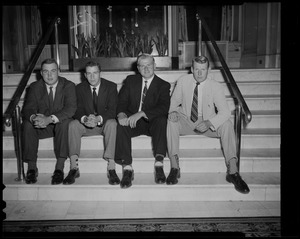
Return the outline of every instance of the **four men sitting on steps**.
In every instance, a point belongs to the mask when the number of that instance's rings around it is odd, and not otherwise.
[[[159,184],[166,183],[170,185],[177,184],[180,176],[179,158],[180,154],[179,145],[179,139],[180,135],[196,134],[220,138],[227,168],[226,180],[234,184],[236,190],[241,193],[249,193],[249,188],[238,172],[234,130],[230,118],[231,114],[221,85],[209,76],[209,62],[206,57],[200,56],[193,59],[191,70],[192,74],[186,75],[179,79],[170,98],[170,84],[154,74],[155,62],[153,56],[146,54],[142,54],[137,58],[138,75],[127,76],[118,95],[117,85],[101,77],[101,68],[99,64],[94,62],[87,63],[84,74],[87,80],[77,85],[75,90],[75,84],[59,76],[57,63],[52,59],[48,59],[43,62],[41,71],[44,81],[39,81],[32,83],[23,109],[24,117],[24,149],[23,156],[24,162],[28,162],[28,169],[26,177],[26,183],[36,183],[38,174],[37,159],[38,139],[54,136],[54,148],[57,159],[56,169],[52,179],[52,184],[73,184],[80,175],[78,164],[82,136],[99,135],[104,135],[104,148],[103,159],[107,161],[107,173],[109,184],[114,185],[120,184],[121,188],[127,188],[131,186],[134,178],[134,173],[132,165],[131,138],[144,134],[152,137],[153,154],[155,159],[154,168],[154,181]],[[171,169],[166,179],[163,168],[163,160],[167,153],[170,159]],[[70,172],[64,179],[63,168],[67,155],[70,159]],[[120,180],[115,169],[115,163],[122,165],[122,179]],[[52,87],[57,90],[52,91]]]

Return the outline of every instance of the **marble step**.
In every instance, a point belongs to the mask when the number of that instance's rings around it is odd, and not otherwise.
[[[157,184],[154,181],[154,177],[153,173],[135,173],[132,187],[125,189],[121,189],[119,185],[109,185],[107,177],[105,173],[100,174],[84,174],[83,172],[73,185],[51,185],[51,174],[44,174],[40,173],[36,184],[27,184],[22,181],[15,181],[15,174],[3,174],[3,182],[6,187],[3,192],[3,200],[34,200],[41,201],[45,200],[62,201],[66,200],[79,201],[280,201],[280,173],[242,173],[241,176],[247,183],[250,189],[250,194],[242,194],[237,192],[234,188],[233,184],[229,183],[225,180],[225,173],[182,173],[179,183],[175,185]]]
[[[263,82],[237,82],[237,84],[242,95],[260,95],[258,94],[269,95],[280,94],[280,90],[281,86],[279,81],[265,81]],[[12,97],[16,90],[18,85],[5,85],[2,90],[3,94],[2,98],[8,99],[12,98]],[[226,83],[222,83],[223,88],[224,86],[224,91],[225,95],[230,96],[231,94],[229,88],[229,87]],[[25,96],[26,90],[22,94],[21,98],[22,100]],[[118,85],[118,91],[122,86],[121,82]],[[172,90],[174,86],[174,82],[171,89]]]
[[[280,104],[281,100],[280,99],[280,95],[245,95],[243,96],[247,105],[251,112],[252,111],[265,110],[265,111],[270,110],[280,110]],[[227,99],[228,104],[231,111],[236,109],[234,99],[228,96]],[[3,98],[3,112],[4,114],[10,102],[10,98]],[[21,107],[22,109],[24,101],[22,98],[19,102],[20,109]]]
[[[265,148],[280,148],[280,129],[246,129],[242,130],[241,143],[241,148],[243,149],[256,148],[254,149]],[[188,135],[184,136],[180,136],[180,149],[221,149],[220,140],[216,138],[211,138],[201,135]],[[88,137],[82,137],[82,141],[81,150],[92,150],[96,148],[103,151],[103,136],[90,136]],[[146,136],[142,135],[137,137],[132,138],[132,149],[151,149],[151,137]],[[3,132],[3,150],[14,150],[14,137],[12,136],[12,132]],[[41,139],[39,142],[39,150],[53,149],[53,138],[49,138],[45,139]]]
[[[180,150],[180,167],[182,173],[213,172],[225,172],[226,169],[223,155],[221,149],[195,149],[183,150]],[[280,149],[241,149],[240,172],[280,172]],[[79,161],[80,173],[105,173],[107,169],[107,163],[103,158],[103,150],[82,150]],[[145,150],[135,149],[132,154],[133,156],[133,166],[136,173],[153,173],[154,159],[151,149]],[[40,173],[53,173],[56,162],[54,151],[52,150],[44,150],[38,152],[38,168]],[[8,173],[17,173],[17,164],[15,152],[11,150],[3,150],[3,172]],[[164,161],[164,170],[166,174],[170,171],[170,160],[166,157]],[[64,173],[67,174],[70,167],[70,161],[68,158],[65,163]],[[117,165],[116,169],[117,173],[121,173],[122,169]],[[27,165],[25,162],[24,167],[24,172],[27,172]]]
[[[243,120],[243,127],[247,129],[264,128],[280,128],[281,120],[280,110],[259,111],[261,110],[257,111],[252,111],[252,119],[250,123],[249,124],[245,124]],[[10,127],[5,126],[5,131],[11,131],[12,129],[11,125]],[[233,110],[231,117],[232,122],[234,122],[234,117],[235,119],[234,112]]]
[[[281,77],[281,69],[231,69],[231,73],[236,82],[248,81],[252,82],[271,81],[280,81]],[[102,77],[115,82],[118,84],[122,82],[128,75],[135,74],[135,71],[115,71],[107,72],[109,71],[104,71],[100,73]],[[173,70],[169,71],[155,71],[158,76],[171,83],[176,81],[180,77],[189,73],[189,70]],[[3,74],[3,85],[18,85],[24,73],[15,73],[13,74]],[[60,75],[67,78],[77,84],[81,82],[83,77],[80,72],[76,72],[62,71]],[[220,82],[224,82],[224,77],[221,71],[217,69],[211,70],[211,72],[214,79]],[[32,73],[30,78],[28,82],[29,84],[35,81],[40,77],[40,73]]]

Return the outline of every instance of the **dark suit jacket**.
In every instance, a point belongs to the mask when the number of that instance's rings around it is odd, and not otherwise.
[[[101,82],[98,94],[97,110],[98,114],[102,116],[103,120],[103,124],[109,119],[114,119],[116,116],[116,110],[118,97],[117,86],[116,84],[105,79],[101,77]],[[93,105],[92,92],[89,84],[87,80],[76,86],[77,102],[77,110],[74,116],[75,119],[81,120],[82,116],[87,115],[87,116],[94,113]]]
[[[49,104],[47,88],[44,81],[42,79],[32,83],[29,87],[29,90],[27,94],[26,99],[22,112],[25,119],[29,120],[32,114],[40,113],[46,115],[44,116],[54,115],[58,118],[61,123],[63,120],[72,118],[75,112],[77,107],[76,98],[75,84],[63,77],[59,77],[54,99],[53,108],[53,112],[50,112],[49,108]]]
[[[162,79],[155,75],[148,89],[144,102],[142,111],[143,110],[148,118],[149,121],[156,117],[164,115],[167,117],[170,104],[170,84]],[[128,117],[138,112],[139,107],[141,99],[142,83],[142,75],[129,75],[124,81],[124,83],[119,93],[118,100],[117,114],[121,112],[126,113]]]

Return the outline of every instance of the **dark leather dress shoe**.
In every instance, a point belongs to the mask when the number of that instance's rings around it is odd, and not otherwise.
[[[178,179],[180,176],[180,169],[175,168],[171,168],[170,174],[168,176],[166,180],[166,183],[169,185],[173,185],[178,183]]]
[[[155,173],[154,171],[155,177],[155,182],[158,184],[162,184],[166,182],[166,179],[163,168],[162,166],[155,166],[157,167],[153,167],[155,168]]]
[[[60,170],[55,170],[53,175],[52,178],[51,184],[54,185],[61,184],[63,181],[64,177],[64,173]]]
[[[116,173],[117,172],[113,169],[114,170],[108,170],[107,172],[107,176],[109,180],[109,184],[112,185],[116,185],[120,184],[120,180]]]
[[[63,181],[63,183],[64,185],[69,184],[73,184],[75,182],[75,178],[76,178],[80,177],[80,173],[78,168],[73,168],[75,169],[71,169],[68,174],[67,176]]]
[[[32,170],[28,170],[26,174],[25,181],[28,184],[33,184],[37,182],[38,172],[38,168],[35,169],[37,170],[30,169]]]
[[[235,187],[236,190],[241,193],[246,194],[250,192],[250,190],[248,186],[241,177],[239,173],[234,173],[236,174],[227,174],[226,177],[227,182],[233,183]]]
[[[129,188],[132,184],[132,182],[134,178],[134,171],[132,170],[124,170],[123,172],[123,176],[121,181],[120,184],[121,188]]]

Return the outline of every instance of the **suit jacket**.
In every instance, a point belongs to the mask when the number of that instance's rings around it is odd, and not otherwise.
[[[103,124],[109,119],[114,119],[116,116],[116,110],[118,97],[117,86],[116,84],[105,79],[101,77],[101,81],[98,93],[97,102],[97,110],[98,114],[102,116],[103,120]],[[87,80],[76,86],[77,102],[77,110],[73,118],[80,120],[85,115],[89,115],[94,113],[92,93],[90,86]]]
[[[222,85],[209,76],[206,80],[203,88],[202,105],[202,110],[203,120],[209,120],[216,129],[227,120],[230,118],[231,113],[225,97],[224,91]],[[180,78],[177,82],[171,98],[171,103],[169,112],[176,111],[181,113],[190,119],[191,113],[191,108],[194,88],[195,86],[195,81],[192,74],[188,74]]]
[[[76,101],[76,97],[75,84],[65,78],[59,76],[54,99],[53,106],[53,110],[54,111],[50,112],[48,95],[47,88],[44,81],[42,79],[32,83],[29,88],[23,108],[23,115],[25,119],[30,120],[30,116],[33,114],[40,113],[46,115],[44,116],[54,115],[58,118],[60,122],[66,119],[72,118],[76,110],[77,106]]]
[[[170,104],[170,84],[162,79],[155,75],[149,87],[144,101],[142,110],[144,111],[149,121],[158,116],[164,115],[167,117],[168,112]],[[141,75],[140,74],[134,75],[127,76],[121,89],[119,93],[118,100],[117,114],[121,112],[126,113],[128,117],[138,112],[139,107],[141,99],[142,85],[143,80]]]

